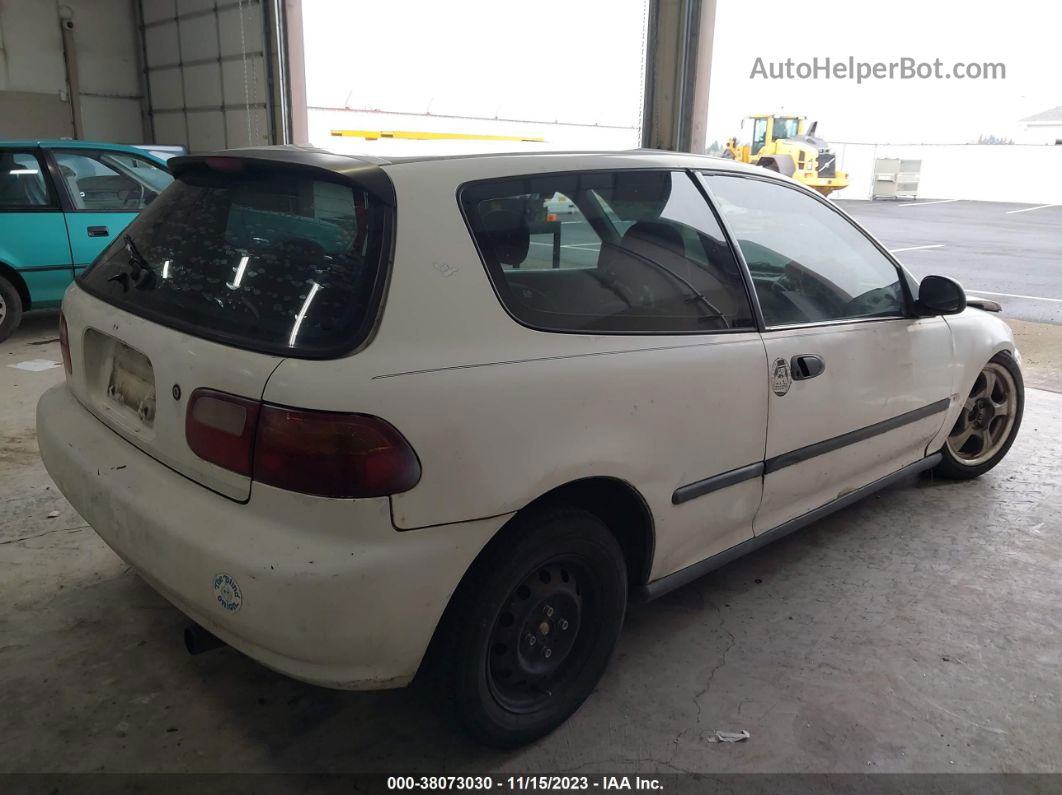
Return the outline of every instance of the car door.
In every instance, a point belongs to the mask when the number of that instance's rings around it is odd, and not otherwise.
[[[592,456],[587,473],[609,472],[634,484],[647,502],[658,530],[651,579],[662,577],[752,538],[752,521],[760,501],[767,400],[762,389],[765,357],[745,279],[718,221],[692,177],[684,171],[600,171],[536,175],[468,183],[461,191],[462,206],[498,297],[514,320],[539,332],[533,350],[554,350],[557,362],[541,372],[555,374],[535,391],[538,412],[556,419],[526,443],[518,459],[506,464],[515,503],[518,489]],[[490,396],[490,405],[475,406],[483,432],[476,445],[489,449],[501,435],[489,418],[500,410],[506,426],[514,422],[510,407],[527,401],[522,378],[501,385],[489,371],[462,371],[463,391]],[[458,480],[434,490],[419,488],[395,499],[395,517],[438,516],[440,495],[460,488]],[[575,209],[561,220],[549,220],[562,198]],[[424,461],[425,471],[446,471],[446,461]],[[485,379],[481,389],[467,386],[477,376]]]
[[[951,396],[954,359],[950,329],[941,317],[914,317],[905,281],[898,267],[868,236],[828,202],[800,188],[750,176],[713,174],[702,177],[737,243],[751,275],[764,320],[764,340],[768,361],[769,417],[764,466],[764,496],[753,526],[758,535],[841,497],[924,457],[928,443],[941,427]]]
[[[70,248],[63,216],[56,191],[50,180],[39,150],[26,148],[0,148],[0,263],[18,272],[28,290],[32,307],[40,308],[57,305],[72,277]]]
[[[95,258],[158,194],[172,179],[165,169],[140,156],[118,151],[81,149],[55,149],[50,151],[57,175],[68,198],[66,219],[75,274],[87,267]]]

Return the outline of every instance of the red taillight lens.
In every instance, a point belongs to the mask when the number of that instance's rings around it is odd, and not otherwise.
[[[261,406],[260,402],[209,389],[196,389],[190,397],[186,417],[186,438],[190,448],[200,457],[226,469],[248,476],[252,474],[252,461],[256,427]]]
[[[418,458],[406,439],[391,425],[380,418],[367,415],[298,410],[266,404],[262,407],[254,453],[254,479],[279,488],[328,497],[378,497],[408,491],[419,481],[421,470]]]
[[[67,323],[63,314],[61,312],[59,323],[59,340],[62,358],[65,370],[68,375],[72,375],[72,362],[69,344],[69,336]]]

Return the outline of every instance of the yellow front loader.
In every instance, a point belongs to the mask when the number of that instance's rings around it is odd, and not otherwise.
[[[723,157],[760,166],[791,177],[826,196],[848,186],[848,173],[837,170],[836,157],[824,140],[815,137],[817,122],[805,133],[805,117],[765,114],[757,114],[750,117],[752,134],[750,143],[739,144],[735,136],[728,140]]]

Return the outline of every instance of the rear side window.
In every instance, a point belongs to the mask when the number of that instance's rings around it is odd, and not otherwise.
[[[168,172],[142,158],[122,153],[75,150],[53,150],[54,157],[75,209],[90,211],[111,211],[138,212],[149,204],[173,180]]]
[[[55,202],[49,191],[42,166],[37,156],[33,152],[5,150],[0,149],[0,210],[42,209],[56,206]]]
[[[322,357],[350,351],[366,336],[375,314],[391,210],[383,201],[352,184],[303,170],[278,169],[246,165],[236,173],[221,173],[202,167],[186,171],[135,220],[123,236],[112,243],[78,281],[87,291],[121,308],[194,334],[245,348],[289,356]]]
[[[749,298],[738,265],[708,204],[685,172],[639,171],[568,173],[471,183],[461,190],[462,207],[496,290],[507,309],[516,319],[532,327],[554,331],[624,333],[684,333],[747,329],[754,326]]]

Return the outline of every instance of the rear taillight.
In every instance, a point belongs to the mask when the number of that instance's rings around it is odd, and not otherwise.
[[[419,461],[413,449],[401,434],[385,420],[369,415],[298,410],[266,404],[262,408],[254,454],[254,480],[281,488],[328,497],[378,497],[408,491],[419,481],[421,470]]]
[[[72,375],[72,362],[69,344],[69,336],[67,323],[63,314],[61,312],[59,322],[59,340],[62,358],[65,370],[68,375]]]
[[[251,475],[255,435],[261,403],[210,389],[196,389],[190,397],[186,417],[186,438],[190,448],[200,457],[221,467],[247,476]]]
[[[186,434],[189,447],[201,458],[265,484],[292,491],[328,497],[357,498],[385,496],[410,490],[419,480],[421,471],[417,455],[401,433],[386,421],[370,415],[302,410],[267,404],[208,389],[197,389],[190,399],[186,417]]]

